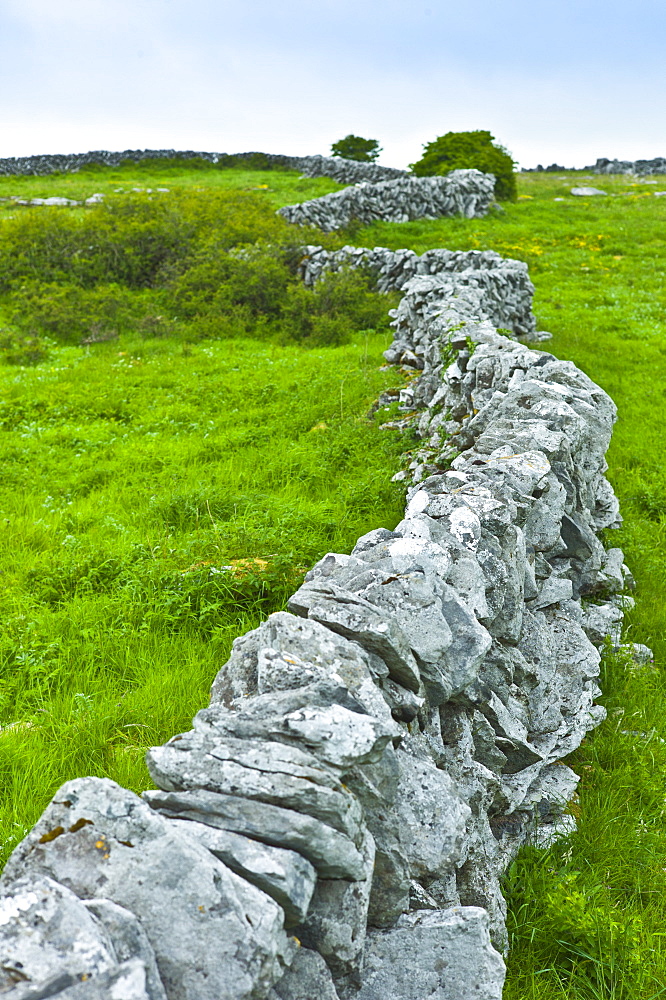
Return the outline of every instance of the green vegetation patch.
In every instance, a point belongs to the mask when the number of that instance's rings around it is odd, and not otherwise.
[[[265,187],[264,173],[154,163],[64,177],[0,179],[0,189],[31,196],[87,196],[95,190],[110,191],[104,202],[88,208],[5,206],[0,235],[0,452],[3,474],[0,492],[0,599],[3,625],[0,642],[0,863],[31,827],[61,782],[79,775],[106,775],[137,791],[148,785],[144,750],[189,726],[235,638],[284,605],[310,565],[329,550],[348,551],[359,535],[381,524],[391,527],[402,516],[404,491],[390,481],[405,442],[366,415],[381,391],[406,377],[384,367],[381,352],[390,342],[387,312],[395,298],[373,292],[368,274],[344,272],[329,276],[311,291],[296,275],[302,242],[322,235],[292,228],[275,214],[276,204],[337,188],[274,171],[278,192]],[[119,174],[129,183],[141,175],[143,191],[114,191]]]
[[[143,751],[189,726],[192,714],[207,703],[209,684],[228,656],[231,640],[283,605],[311,564],[328,550],[349,551],[359,535],[379,525],[393,526],[402,515],[403,491],[389,481],[403,445],[399,436],[382,430],[365,415],[381,389],[402,377],[378,368],[387,336],[368,334],[349,346],[306,351],[245,340],[210,341],[184,350],[171,340],[138,341],[119,350],[117,344],[54,348],[52,362],[31,368],[2,368],[0,518],[4,528],[0,547],[2,636],[0,646],[0,840],[4,857],[34,822],[57,787],[68,778],[88,774],[106,775],[137,791],[148,785]]]
[[[421,159],[410,166],[416,176],[442,175],[456,169],[475,169],[495,175],[495,195],[498,200],[515,200],[517,193],[513,159],[506,149],[495,142],[490,132],[482,130],[465,132],[449,132],[426,144]]]
[[[50,178],[0,178],[0,195],[81,197],[119,187],[169,187],[173,206],[215,192],[251,197],[257,228],[243,241],[216,246],[205,238],[209,222],[183,224],[161,207],[157,217],[179,251],[140,280],[151,254],[118,261],[118,272],[63,255],[60,235],[46,255],[54,270],[12,271],[2,302],[3,401],[0,416],[3,473],[0,512],[5,528],[1,559],[4,632],[0,660],[0,838],[5,856],[39,814],[58,784],[76,774],[105,774],[136,790],[146,786],[143,750],[189,725],[233,639],[282,604],[306,567],[327,550],[347,551],[361,532],[380,525],[392,526],[402,514],[402,492],[389,481],[405,443],[363,418],[379,390],[403,376],[377,370],[389,333],[374,325],[367,285],[322,287],[318,299],[297,284],[289,251],[295,240],[275,233],[274,208],[339,188],[329,180],[301,181],[296,174],[145,165]],[[656,663],[644,668],[611,653],[605,657],[603,683],[608,719],[568,762],[582,777],[576,812],[580,831],[550,850],[523,851],[506,880],[512,947],[506,991],[507,1000],[649,1000],[666,994],[666,888],[665,683],[666,483],[662,413],[666,385],[666,199],[653,196],[666,181],[546,173],[518,175],[518,201],[484,220],[449,219],[369,226],[354,236],[360,246],[496,250],[529,263],[539,327],[555,334],[543,348],[573,361],[611,394],[620,410],[609,458],[609,476],[620,498],[626,523],[606,541],[623,547],[637,582],[637,608],[628,615],[627,638],[653,646]],[[25,227],[24,258],[32,260],[47,218],[70,219],[110,235],[122,205],[137,245],[151,247],[148,205],[155,205],[158,192],[124,192],[107,217],[93,209],[27,209],[4,202],[0,240],[10,222]],[[116,301],[115,314],[85,321],[118,332],[118,340],[67,347],[67,336],[52,330],[35,337],[12,309],[47,318],[50,294],[58,312],[76,302],[64,330],[86,309],[86,294]],[[348,325],[340,346],[311,346],[327,338],[327,317],[337,309]],[[608,191],[607,197],[575,198],[569,189],[583,182]],[[33,366],[19,355],[44,348],[51,356]],[[71,222],[57,222],[58,233],[78,232]]]

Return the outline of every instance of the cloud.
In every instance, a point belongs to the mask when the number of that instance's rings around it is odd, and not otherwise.
[[[470,0],[464,5],[432,0],[336,0],[232,3],[222,0],[64,0],[57,4],[43,0],[6,0],[0,16],[4,53],[0,66],[1,155],[97,147],[160,146],[231,151],[250,148],[297,153],[326,152],[333,141],[350,131],[380,139],[384,149],[383,161],[401,166],[418,157],[423,143],[448,130],[488,127],[525,164],[552,160],[583,163],[601,155],[657,155],[665,104],[664,71],[660,50],[666,26],[666,5],[638,1],[631,10],[597,1]]]

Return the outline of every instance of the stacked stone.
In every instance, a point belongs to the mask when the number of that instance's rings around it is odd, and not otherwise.
[[[307,177],[317,177],[326,176],[343,184],[372,183],[387,181],[409,176],[406,171],[373,163],[368,163],[339,157],[309,156],[290,158],[290,169],[299,169]]]
[[[420,358],[424,350],[420,340],[426,339],[432,312],[436,313],[443,300],[459,299],[475,288],[481,293],[473,298],[475,315],[490,319],[496,326],[507,329],[525,340],[546,339],[549,335],[536,332],[536,324],[532,311],[533,285],[530,280],[527,266],[524,262],[503,258],[495,251],[451,251],[443,249],[429,250],[420,256],[408,249],[391,250],[381,247],[370,249],[347,246],[338,251],[329,251],[319,246],[310,245],[303,248],[304,254],[300,266],[300,277],[309,288],[326,273],[348,267],[364,268],[372,274],[379,292],[398,290],[406,293],[397,312],[398,341],[401,355],[408,349]]]
[[[290,223],[316,226],[325,232],[335,231],[356,221],[366,225],[376,221],[405,222],[420,218],[435,219],[439,217],[461,215],[467,218],[484,217],[494,199],[494,175],[471,170],[455,170],[444,176],[419,178],[407,176],[377,183],[361,183],[347,189],[294,205],[283,207],[277,211]]]
[[[293,157],[284,155],[253,152],[231,154],[185,150],[166,149],[162,150],[127,150],[120,152],[99,151],[77,154],[55,154],[5,158],[0,159],[0,175],[44,175],[56,172],[71,172],[91,164],[114,167],[124,162],[138,162],[142,160],[179,159],[200,159],[215,164],[232,166],[247,163],[249,168],[267,169],[299,170],[307,177],[326,176],[345,184],[367,181],[374,182],[392,179],[406,175],[405,171],[342,158],[318,156]]]
[[[666,174],[666,158],[658,157],[650,160],[642,159],[630,161],[611,160],[607,158],[599,158],[591,169],[600,174],[633,174],[641,176],[653,174]]]
[[[600,720],[597,643],[618,627],[626,598],[607,598],[631,583],[620,549],[604,550],[597,533],[618,524],[618,504],[603,472],[615,409],[609,397],[574,366],[500,335],[486,318],[486,286],[465,281],[472,268],[451,272],[461,283],[420,305],[422,274],[407,280],[389,360],[409,364],[418,347],[420,374],[401,394],[402,408],[417,422],[421,439],[404,519],[392,530],[379,528],[360,538],[350,555],[329,554],[317,563],[283,611],[239,639],[213,683],[210,706],[195,716],[193,729],[148,752],[148,765],[157,789],[138,797],[106,779],[84,778],[66,783],[10,859],[0,882],[0,991],[15,1000],[106,998],[129,1000],[293,1000],[305,998],[376,1000],[500,1000],[504,975],[505,911],[499,880],[521,843],[544,843],[573,826],[564,810],[576,787],[577,776],[560,762]]]

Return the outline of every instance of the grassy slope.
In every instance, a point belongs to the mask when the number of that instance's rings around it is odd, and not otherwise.
[[[389,480],[399,461],[400,440],[364,418],[371,401],[396,375],[377,370],[385,335],[349,346],[309,351],[245,341],[208,342],[183,354],[167,342],[144,343],[140,354],[102,343],[87,355],[77,348],[59,348],[55,366],[1,371],[5,390],[0,441],[4,486],[0,497],[3,637],[0,641],[0,725],[19,723],[0,734],[0,840],[5,854],[37,816],[62,780],[85,773],[105,774],[135,789],[147,786],[143,749],[188,727],[192,714],[206,703],[210,682],[228,654],[231,640],[283,604],[311,563],[328,550],[348,551],[359,535],[381,524],[392,526],[402,514],[402,491]]]
[[[536,288],[535,309],[540,327],[555,335],[543,348],[573,361],[613,396],[620,412],[608,458],[610,479],[620,498],[625,524],[620,531],[609,532],[608,543],[621,546],[637,581],[636,610],[628,616],[628,639],[649,643],[655,651],[655,670],[635,670],[616,657],[606,657],[603,684],[609,719],[581,748],[571,763],[582,776],[578,835],[551,851],[531,852],[515,865],[507,885],[513,945],[505,994],[507,1000],[604,997],[643,1000],[666,994],[666,955],[662,944],[666,922],[666,607],[663,600],[666,569],[666,474],[663,461],[666,433],[661,413],[666,391],[666,346],[665,329],[666,201],[651,192],[666,188],[666,178],[650,185],[617,178],[530,174],[519,177],[520,200],[498,217],[477,221],[452,220],[396,226],[377,225],[358,234],[358,243],[411,247],[419,252],[431,247],[494,249],[527,262]],[[574,198],[567,192],[581,182],[600,187],[616,197]]]

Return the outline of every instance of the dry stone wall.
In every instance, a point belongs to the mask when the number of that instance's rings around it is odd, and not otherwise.
[[[319,246],[306,246],[300,269],[300,275],[305,284],[310,287],[327,272],[349,267],[366,269],[372,274],[379,291],[405,291],[409,285],[410,295],[404,299],[398,312],[396,340],[387,359],[393,364],[400,357],[406,360],[405,350],[409,350],[411,363],[421,368],[425,346],[421,342],[423,336],[427,339],[431,305],[437,312],[443,299],[460,298],[466,288],[483,292],[482,297],[473,294],[474,305],[480,318],[488,318],[498,327],[507,329],[525,340],[547,339],[550,335],[536,330],[536,323],[532,311],[533,286],[525,263],[502,257],[494,251],[451,251],[444,249],[429,250],[421,256],[406,248],[394,251],[380,247],[370,249],[347,246],[338,251],[328,251]]]
[[[666,158],[658,157],[650,160],[643,159],[634,161],[622,161],[615,159],[599,158],[591,169],[600,174],[633,174],[641,176],[645,175],[666,173]]]
[[[326,233],[342,228],[354,221],[366,224],[376,221],[403,222],[423,218],[429,219],[457,215],[473,218],[484,216],[494,201],[494,175],[471,169],[452,171],[444,176],[418,178],[405,175],[395,179],[371,183],[362,182],[342,191],[279,209],[278,213],[291,223],[316,226]]]
[[[299,157],[253,152],[230,154],[222,153],[166,149],[162,150],[127,150],[120,152],[99,151],[77,154],[53,154],[6,158],[0,159],[0,175],[44,175],[56,172],[74,172],[87,165],[93,164],[114,167],[124,162],[138,162],[142,160],[179,159],[201,159],[220,166],[238,166],[247,165],[248,169],[273,169],[298,170],[308,177],[327,176],[344,184],[384,181],[406,176],[406,172],[398,169],[336,157],[312,156]]]
[[[358,540],[351,554],[329,553],[313,567],[287,607],[236,641],[191,729],[147,754],[155,789],[138,796],[103,778],[81,778],[66,783],[10,858],[0,881],[0,993],[14,1000],[101,998],[120,1000],[418,1000],[500,1000],[504,976],[505,910],[499,879],[522,843],[546,844],[575,825],[566,809],[579,779],[561,760],[605,714],[597,704],[600,642],[609,633],[616,643],[630,577],[619,548],[604,549],[598,533],[619,523],[618,504],[603,471],[616,408],[608,396],[575,366],[498,333],[493,321],[500,284],[468,281],[470,273],[507,274],[507,295],[528,290],[525,273],[491,255],[397,255],[380,249],[357,254],[378,265],[379,283],[397,281],[405,294],[394,318],[395,340],[386,358],[416,375],[397,395],[390,389],[378,403],[399,402],[398,424],[418,427],[419,444],[409,469],[397,474],[409,483],[404,519],[393,529],[377,528]],[[355,253],[350,247],[332,261],[311,248],[302,266],[308,281]],[[447,262],[446,283],[432,284],[443,273],[418,270]]]

